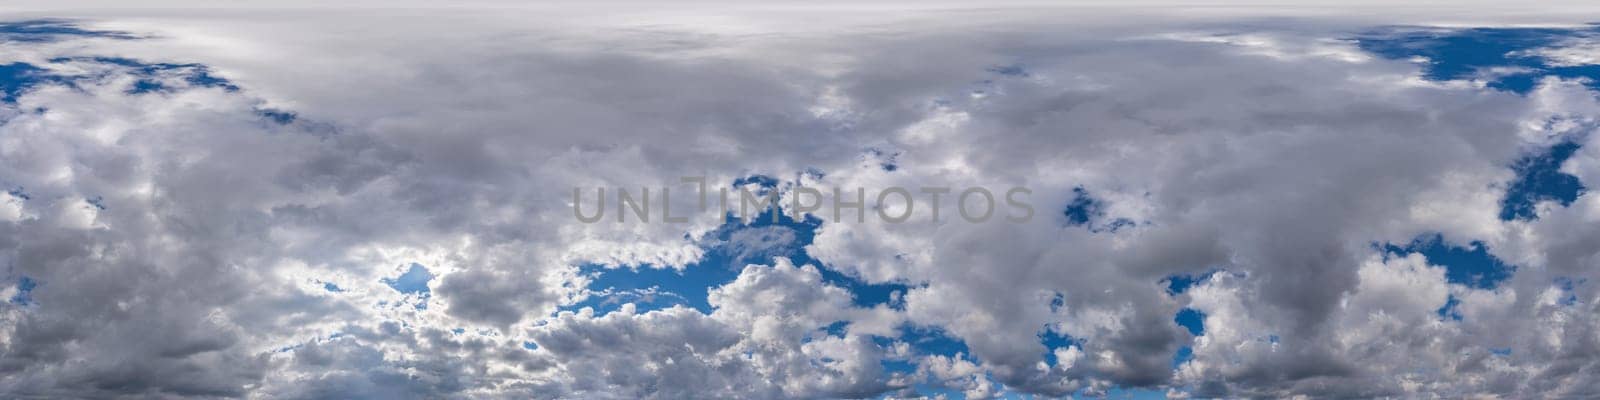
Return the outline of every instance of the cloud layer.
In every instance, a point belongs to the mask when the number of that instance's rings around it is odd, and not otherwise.
[[[1600,366],[1600,302],[1591,279],[1600,273],[1599,150],[1589,27],[1462,29],[1390,24],[1410,21],[1176,19],[1156,14],[1118,20],[1068,12],[967,11],[900,14],[782,13],[538,13],[458,10],[442,14],[283,11],[250,19],[223,11],[0,23],[0,393],[25,397],[490,398],[822,398],[1161,395],[1176,397],[1587,397],[1600,393],[1590,377]],[[1036,216],[1026,223],[962,221],[954,201],[919,203],[908,223],[822,218],[741,221],[672,202],[690,223],[580,222],[572,216],[572,188],[686,190],[683,176],[705,176],[712,187],[745,186],[793,197],[796,188],[1028,187]]]

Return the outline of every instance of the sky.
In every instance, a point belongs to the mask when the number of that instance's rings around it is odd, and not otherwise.
[[[1510,12],[1485,2],[1457,8],[1218,3],[1180,9],[1087,3],[1068,5],[695,3],[681,7],[638,4],[232,4],[194,8],[178,1],[119,7],[90,3],[21,2],[0,7],[0,398],[584,398],[896,398],[1579,398],[1600,396],[1600,328],[1600,202],[1589,190],[1600,184],[1600,29],[1581,3]],[[862,188],[1025,188],[1031,218],[966,221],[957,201],[861,210],[907,212],[904,224],[796,210],[803,189]],[[780,218],[748,218],[695,208],[691,196],[663,206],[686,221],[617,221],[618,203],[597,223],[581,222],[573,194],[668,189],[688,197],[682,177],[701,177],[709,188],[774,194]]]

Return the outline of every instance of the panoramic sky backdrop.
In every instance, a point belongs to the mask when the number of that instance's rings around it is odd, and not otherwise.
[[[779,4],[480,4],[445,8],[413,2],[398,6],[67,8],[0,6],[0,397],[9,398],[966,398],[1367,398],[1586,398],[1600,394],[1600,222],[1600,25],[1600,12],[1437,8],[1050,6]],[[798,188],[866,188],[869,203],[881,188],[954,187],[938,206],[920,195],[907,223],[834,218],[831,213],[746,219],[698,209],[686,177],[703,177],[709,188],[779,195],[787,212]],[[952,195],[971,187],[1029,189],[1030,220],[964,221]],[[688,222],[617,220],[616,193],[671,188],[672,210]],[[574,216],[574,189],[590,196],[607,187],[607,219],[587,224]]]

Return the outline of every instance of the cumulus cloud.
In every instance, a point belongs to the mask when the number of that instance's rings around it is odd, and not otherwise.
[[[760,10],[690,13],[459,9],[427,17],[398,12],[286,11],[256,20],[225,12],[98,14],[0,25],[0,373],[0,393],[22,397],[509,398],[795,398],[1065,396],[1133,391],[1182,397],[1584,397],[1600,389],[1586,379],[1600,363],[1595,276],[1600,250],[1600,203],[1584,189],[1597,183],[1594,79],[1568,70],[1587,37],[1567,27],[1538,30],[1543,45],[1497,53],[1504,60],[1544,57],[1550,64],[1449,65],[1450,52],[1422,46],[1482,31],[1374,26],[1414,20],[1236,24],[1226,18],[1140,14],[1122,21],[1059,11],[920,12],[890,21],[812,9],[818,21]],[[797,188],[1027,187],[1034,217],[1025,223],[963,221],[953,192],[936,205],[920,196],[906,224],[818,215],[775,223],[743,221],[694,208],[684,176],[702,176],[714,188],[760,177],[789,204]],[[573,217],[573,188],[670,189],[686,223],[582,222]],[[1525,173],[1528,160],[1545,160],[1546,175],[1577,182],[1575,194],[1530,196],[1519,218],[1501,217],[1513,187],[1544,188]],[[1494,285],[1452,279],[1488,256],[1515,268]],[[630,288],[599,286],[619,276],[649,279]],[[1408,246],[1423,237],[1444,249],[1482,249],[1441,253]],[[1543,159],[1561,144],[1575,149],[1560,159]]]

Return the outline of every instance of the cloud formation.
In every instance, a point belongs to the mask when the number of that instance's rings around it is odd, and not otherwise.
[[[1600,366],[1600,301],[1590,280],[1600,271],[1600,203],[1587,191],[1600,175],[1593,79],[1582,56],[1592,28],[1470,29],[1327,19],[1288,25],[1150,16],[1118,22],[1051,11],[1072,25],[1017,11],[915,14],[885,23],[845,15],[813,27],[765,12],[620,14],[611,19],[456,10],[433,18],[394,12],[285,12],[261,21],[223,12],[0,23],[0,393],[21,397],[498,398],[822,398],[1155,395],[1206,397],[1584,397],[1600,393],[1588,377]],[[750,184],[791,197],[796,187],[1028,187],[1037,215],[1028,223],[965,223],[950,197],[901,224],[816,218],[742,221],[672,203],[688,223],[581,223],[572,216],[571,188],[679,188],[682,176],[705,176],[713,187]]]

